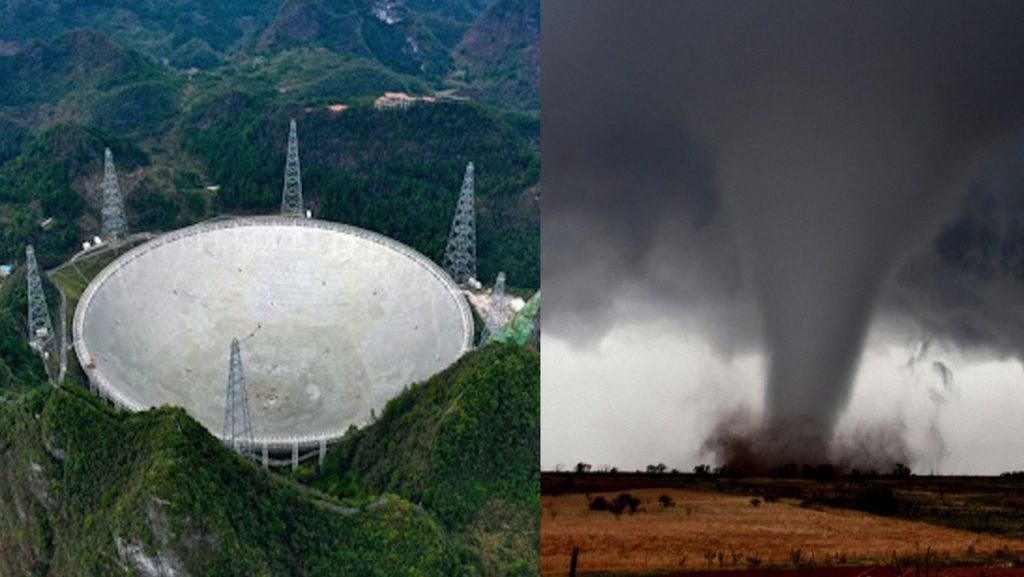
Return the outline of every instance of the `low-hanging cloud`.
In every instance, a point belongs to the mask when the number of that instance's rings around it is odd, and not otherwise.
[[[895,276],[880,307],[885,314],[909,316],[932,335],[955,343],[965,349],[993,353],[1000,357],[1020,356],[1024,349],[1024,205],[1024,138],[1014,141],[991,160],[960,202],[956,216],[945,224],[930,244],[914,254]]]

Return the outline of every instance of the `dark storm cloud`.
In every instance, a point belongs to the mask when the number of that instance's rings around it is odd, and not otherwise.
[[[1024,2],[625,1],[561,0],[543,4],[544,197],[543,273],[549,300],[545,330],[583,341],[616,321],[617,300],[644,299],[662,312],[683,316],[710,303],[722,307],[751,293],[759,305],[769,363],[767,409],[773,423],[796,422],[825,436],[848,399],[850,375],[860,355],[868,320],[887,282],[909,254],[918,254],[951,218],[979,165],[1020,129],[1024,98]],[[930,273],[914,282],[953,283],[940,289],[897,282],[908,296],[933,292],[949,299],[961,287],[943,272],[959,275],[968,269],[948,262],[949,255],[917,265]],[[939,306],[919,310],[950,333],[988,342],[997,324],[939,318]],[[954,299],[966,316],[990,310],[961,295]],[[982,299],[999,300],[1001,296],[982,291]]]
[[[948,339],[968,349],[980,349],[1004,356],[1020,356],[1024,349],[1024,139],[1019,139],[994,158],[971,187],[955,217],[925,249],[915,254],[896,276],[882,304],[883,310],[897,314],[910,314],[931,334]]]
[[[672,79],[657,70],[665,63],[655,63],[642,51],[621,49],[596,30],[608,6],[579,6],[583,26],[596,34],[576,35],[574,30],[559,29],[565,18],[544,21],[545,68],[564,76],[548,80],[544,88],[545,107],[551,97],[557,112],[543,115],[545,188],[554,192],[544,195],[543,282],[554,297],[544,326],[554,333],[572,334],[576,339],[604,331],[615,315],[615,300],[629,290],[639,290],[642,298],[669,305],[686,298],[687,285],[694,281],[712,283],[718,275],[724,276],[722,286],[735,285],[735,265],[693,275],[691,268],[720,243],[721,232],[709,226],[719,211],[714,185],[710,149],[691,134]],[[659,251],[689,258],[688,267],[666,267],[654,257]],[[706,298],[708,291],[696,290],[697,298]]]

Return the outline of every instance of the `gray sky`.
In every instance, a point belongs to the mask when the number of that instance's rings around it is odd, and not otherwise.
[[[920,469],[948,472],[994,472],[1024,468],[1024,428],[1015,417],[1024,406],[1024,373],[1016,354],[1024,349],[1024,122],[1024,4],[1017,2],[743,2],[652,0],[561,0],[544,4],[542,271],[546,293],[542,374],[542,457],[545,468],[582,461],[633,468],[660,461],[681,469],[717,459],[707,441],[751,437],[755,451],[775,460],[837,460],[868,466],[864,455],[910,460]]]

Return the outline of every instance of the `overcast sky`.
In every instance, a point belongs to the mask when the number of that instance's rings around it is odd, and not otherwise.
[[[879,466],[876,460],[909,460],[918,472],[995,473],[1024,467],[1024,212],[1024,2],[559,0],[542,4],[543,198],[542,272],[546,291],[542,369],[542,461],[545,468],[584,462],[632,469],[659,462],[681,469],[726,458],[733,435],[751,437],[754,451],[781,460],[839,459],[853,466]]]

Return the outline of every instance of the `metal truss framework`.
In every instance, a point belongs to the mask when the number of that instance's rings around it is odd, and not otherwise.
[[[111,150],[106,147],[104,157],[103,204],[101,212],[102,220],[102,237],[108,240],[125,239],[128,235],[128,231],[123,200],[116,173]]]
[[[305,213],[302,194],[301,174],[298,149],[296,120],[292,119],[290,123],[282,200],[281,215],[303,217]]]
[[[471,161],[467,165],[461,190],[448,241],[444,255],[443,267],[457,283],[462,284],[476,277],[476,235],[474,197],[474,166]]]
[[[53,339],[53,328],[43,288],[33,247],[29,244],[26,248],[27,280],[28,308],[28,340],[32,348],[38,352],[42,353]]]
[[[229,365],[229,374],[225,404],[225,417],[222,441],[229,447],[247,458],[253,458],[255,451],[254,435],[249,408],[245,378],[241,359],[239,342],[237,338],[232,340]]]

